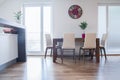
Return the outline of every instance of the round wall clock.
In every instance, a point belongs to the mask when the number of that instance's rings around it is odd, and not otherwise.
[[[74,19],[77,19],[81,17],[82,13],[82,8],[78,5],[73,5],[69,8],[68,12],[69,16]]]

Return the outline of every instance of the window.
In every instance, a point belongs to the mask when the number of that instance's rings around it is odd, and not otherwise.
[[[51,35],[52,26],[51,28],[52,21],[51,16],[52,16],[51,12],[52,14],[52,7],[49,5],[43,5],[37,6],[25,5],[24,8],[25,18],[26,34],[26,47],[28,55],[30,54],[34,55],[38,54],[36,55],[40,54],[39,55],[43,53],[44,53],[45,44],[45,40],[44,37],[45,33],[50,33]]]

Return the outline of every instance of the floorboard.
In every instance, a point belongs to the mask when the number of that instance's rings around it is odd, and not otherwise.
[[[53,63],[51,57],[46,57],[46,60],[44,57],[38,56],[28,56],[27,58],[27,62],[21,63],[17,63],[7,68],[1,72],[0,73],[0,80],[116,80],[120,79],[120,56],[108,56],[106,61],[104,58],[104,57],[100,59],[100,63],[96,63],[95,60],[96,59],[91,60],[88,58],[85,59],[85,64],[82,59],[80,60],[77,59],[75,64],[73,59],[71,58],[65,58],[63,64],[61,63],[61,59],[58,58],[57,61],[57,63]]]

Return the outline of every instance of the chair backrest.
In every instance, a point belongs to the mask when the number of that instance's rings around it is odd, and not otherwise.
[[[84,48],[96,48],[96,33],[86,33],[85,36]]]
[[[101,46],[105,46],[105,43],[107,38],[107,34],[105,32],[102,36],[101,41]]]
[[[48,47],[52,46],[52,44],[51,35],[49,34],[45,34],[46,42],[46,47]]]
[[[71,49],[75,49],[75,34],[73,33],[65,33],[63,39],[63,44],[62,48]]]

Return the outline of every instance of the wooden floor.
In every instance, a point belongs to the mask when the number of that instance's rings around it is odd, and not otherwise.
[[[101,62],[99,64],[94,62],[95,58],[93,61],[89,61],[87,58],[85,63],[81,60],[80,62],[78,59],[75,65],[74,60],[73,62],[72,58],[68,58],[64,59],[64,63],[62,65],[60,59],[57,60],[58,63],[53,63],[51,57],[47,57],[45,60],[43,57],[30,56],[28,57],[27,58],[27,62],[23,63],[18,63],[14,65],[13,65],[6,69],[1,72],[0,73],[0,80],[119,80],[120,78],[120,56],[109,56],[107,60],[105,61],[104,57],[100,59]]]

